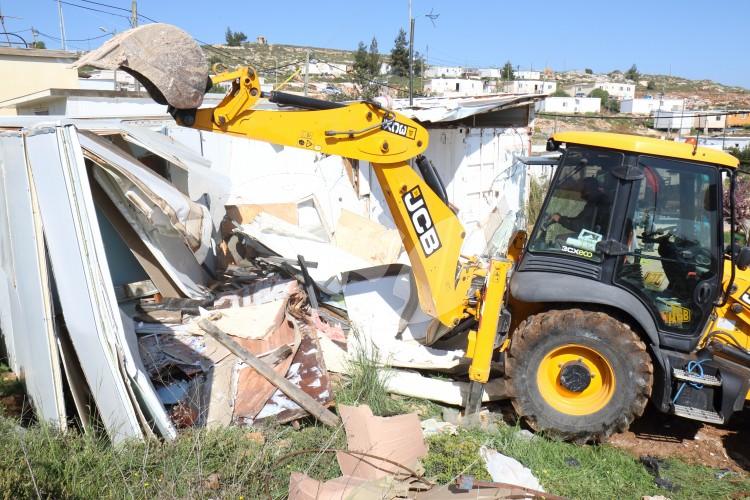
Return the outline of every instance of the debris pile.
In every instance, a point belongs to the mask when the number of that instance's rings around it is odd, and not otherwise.
[[[321,186],[295,197],[265,195],[261,203],[235,196],[229,204],[231,183],[202,158],[170,138],[143,127],[121,124],[91,131],[67,124],[12,130],[0,137],[2,160],[13,172],[0,191],[8,200],[8,258],[1,267],[7,283],[16,289],[0,297],[0,320],[13,370],[21,375],[38,416],[64,429],[72,417],[88,428],[99,422],[114,442],[153,434],[171,440],[181,428],[255,424],[268,418],[284,424],[311,415],[332,425],[338,419],[328,410],[336,401],[332,374],[347,374],[358,355],[365,354],[379,369],[390,392],[462,406],[467,389],[466,332],[446,336],[446,329],[421,311],[413,277],[398,234],[356,211],[356,204],[321,202]],[[356,199],[347,162],[338,158],[335,193],[338,199]],[[485,399],[502,396],[503,388],[489,385]]]

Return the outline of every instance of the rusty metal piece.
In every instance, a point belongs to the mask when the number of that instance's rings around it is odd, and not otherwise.
[[[209,74],[209,67],[202,49],[193,38],[184,31],[174,26],[162,23],[155,23],[141,26],[118,34],[106,42],[99,48],[86,54],[72,66],[76,68],[89,65],[97,68],[114,70],[120,69],[134,76],[146,89],[151,97],[160,104],[168,104],[178,109],[194,109],[201,105],[206,91]]]

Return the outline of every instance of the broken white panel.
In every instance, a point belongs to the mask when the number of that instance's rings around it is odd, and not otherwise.
[[[309,267],[308,271],[313,279],[336,292],[339,287],[335,282],[337,277],[342,273],[349,270],[369,267],[371,264],[365,260],[350,254],[338,248],[331,242],[318,235],[305,231],[294,225],[266,213],[259,213],[252,222],[243,225],[236,230],[260,242],[271,250],[285,258],[296,260],[298,255],[302,255],[306,261],[317,262],[317,267]]]
[[[210,216],[204,206],[193,202],[164,180],[114,146],[89,133],[79,133],[81,145],[97,159],[94,177],[105,192],[170,277],[185,295],[191,298],[203,298],[207,292],[204,286],[209,279],[200,264],[209,256],[213,226]]]
[[[525,179],[525,169],[518,166],[515,157],[528,154],[529,139],[526,127],[512,128],[429,128],[430,140],[425,156],[432,161],[446,188],[449,202],[459,209],[458,216],[467,233],[466,241],[474,246],[462,248],[462,253],[471,254],[481,253],[487,243],[487,238],[478,241],[473,238],[473,233],[484,233],[483,223],[496,208],[500,208],[500,214],[505,214],[504,206],[515,214],[522,212],[526,200]],[[360,161],[360,169],[371,192],[369,203],[369,217],[389,228],[396,228],[371,164]]]
[[[232,190],[230,178],[212,169],[212,162],[190,148],[169,136],[154,131],[147,127],[122,123],[122,131],[125,139],[161,157],[178,168],[181,172],[171,171],[170,176],[172,184],[183,192],[192,200],[196,202],[204,197],[209,204],[209,211],[214,224],[217,228],[225,214],[224,207]]]
[[[36,130],[27,134],[28,157],[33,182],[36,189],[43,227],[65,323],[105,428],[113,442],[142,437],[142,431],[117,358],[118,344],[124,354],[127,350],[124,342],[118,342],[118,331],[122,336],[122,328],[90,191],[85,165],[75,129],[69,126]]]
[[[391,366],[421,369],[450,369],[458,366],[465,353],[463,350],[445,350],[432,348],[420,343],[426,341],[432,329],[437,327],[436,320],[425,314],[419,306],[416,293],[411,284],[412,277],[408,266],[383,266],[351,272],[347,276],[343,290],[348,316],[357,335],[349,335],[349,353],[359,349],[371,350],[379,356],[380,362]],[[397,274],[381,276],[373,275],[373,270],[385,275],[385,270],[393,270],[399,268],[403,271]],[[352,279],[357,273],[369,273],[366,279]]]
[[[325,156],[309,151],[267,143],[247,138],[202,131],[196,131],[177,126],[167,127],[167,134],[183,143],[212,162],[212,170],[228,176],[231,181],[232,190],[227,205],[283,203],[294,203],[314,195],[329,227],[334,228],[342,208],[364,215],[363,206],[352,186],[345,160],[338,156]]]
[[[439,402],[460,407],[464,402],[469,390],[469,383],[427,377],[415,372],[387,369],[382,369],[380,373],[387,391],[396,394]],[[495,399],[501,399],[483,391],[482,402],[488,402]]]
[[[504,455],[483,445],[480,448],[479,452],[484,462],[486,470],[488,471],[493,481],[506,483],[544,492],[543,488],[539,481],[530,469],[526,467],[514,458]]]
[[[10,357],[11,367],[24,384],[38,418],[60,429],[66,428],[66,413],[63,395],[63,380],[56,336],[48,270],[41,222],[30,182],[23,135],[17,132],[0,133],[0,236],[0,324]]]

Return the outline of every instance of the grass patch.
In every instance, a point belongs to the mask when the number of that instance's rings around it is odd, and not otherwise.
[[[675,459],[669,460],[661,476],[678,485],[677,491],[667,491],[656,486],[653,478],[636,458],[626,452],[607,445],[581,446],[548,439],[538,436],[530,440],[518,434],[518,428],[501,425],[496,431],[460,430],[458,436],[438,435],[427,440],[431,451],[425,460],[426,476],[435,478],[442,484],[450,482],[459,474],[470,474],[481,480],[490,479],[478,454],[483,444],[518,460],[533,471],[548,492],[566,497],[583,499],[618,498],[638,499],[646,495],[663,495],[673,499],[712,498],[746,498],[750,489],[750,482],[746,475],[735,475],[721,479],[717,478],[717,470],[701,466],[687,464]]]
[[[266,498],[269,492],[274,499],[286,497],[290,471],[304,471],[316,478],[327,479],[339,476],[340,472],[333,454],[297,456],[277,468],[278,460],[289,452],[306,448],[332,448],[346,446],[343,430],[336,431],[324,427],[310,426],[295,430],[290,427],[273,427],[262,429],[266,441],[262,443],[250,438],[254,429],[240,428],[186,432],[173,442],[150,441],[126,443],[113,448],[105,438],[71,432],[63,435],[41,426],[34,426],[22,433],[11,419],[0,419],[0,497],[5,498],[34,498],[38,494],[46,498],[200,498],[223,497]]]

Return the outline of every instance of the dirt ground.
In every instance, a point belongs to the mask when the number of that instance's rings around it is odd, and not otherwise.
[[[744,412],[734,414],[729,424],[719,427],[660,413],[649,407],[644,416],[632,424],[630,431],[610,437],[609,443],[619,448],[624,449],[638,456],[649,455],[662,458],[671,457],[678,457],[690,463],[696,463],[720,469],[724,468],[739,472],[750,472],[750,407],[746,407]]]

